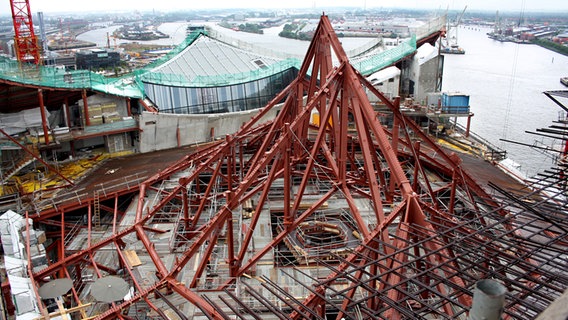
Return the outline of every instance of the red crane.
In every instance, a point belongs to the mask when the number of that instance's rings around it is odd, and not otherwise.
[[[40,50],[36,35],[35,35],[33,27],[32,16],[28,0],[10,0],[13,22],[15,34],[14,39],[14,43],[17,59],[23,62],[33,62],[34,64],[38,64],[40,60]]]

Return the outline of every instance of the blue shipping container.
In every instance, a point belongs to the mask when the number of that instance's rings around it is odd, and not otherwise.
[[[442,96],[442,106],[444,107],[448,106],[449,107],[469,107],[469,95],[466,95],[457,93],[451,94],[453,93],[443,93]]]

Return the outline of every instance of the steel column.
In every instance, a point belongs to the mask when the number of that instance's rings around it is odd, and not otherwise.
[[[43,132],[44,135],[45,145],[49,145],[50,143],[49,131],[47,126],[48,122],[47,118],[46,117],[45,108],[42,89],[38,89],[38,98],[40,111],[41,115]]]

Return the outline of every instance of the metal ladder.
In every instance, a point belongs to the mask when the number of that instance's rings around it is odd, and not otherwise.
[[[93,208],[93,215],[92,219],[93,227],[96,229],[100,229],[101,224],[100,211],[100,196],[98,191],[94,191]]]

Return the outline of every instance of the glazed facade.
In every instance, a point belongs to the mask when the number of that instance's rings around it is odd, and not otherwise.
[[[232,112],[256,109],[264,106],[288,85],[292,82],[299,71],[293,67],[266,77],[246,82],[223,86],[207,87],[195,87],[169,86],[161,84],[148,83],[144,83],[145,91],[148,97],[159,109],[160,113],[189,114],[199,114]]]

